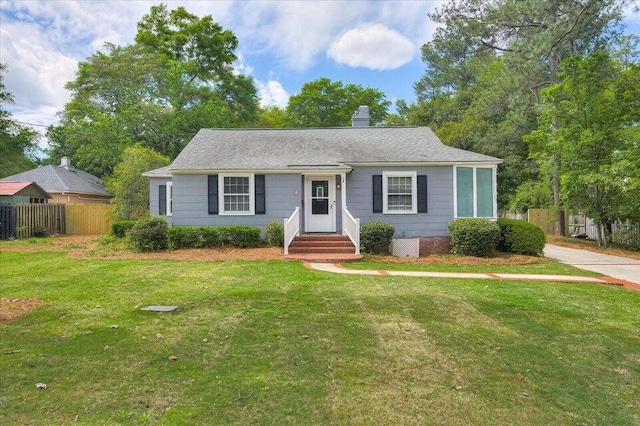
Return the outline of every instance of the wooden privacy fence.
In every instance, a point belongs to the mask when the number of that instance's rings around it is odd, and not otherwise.
[[[35,236],[41,236],[55,234],[64,234],[66,226],[65,215],[65,204],[17,204],[15,207],[15,227],[14,236],[17,238],[29,238]]]
[[[108,218],[111,206],[107,204],[66,204],[66,234],[96,235],[108,233],[111,224]]]
[[[28,238],[41,235],[72,234],[94,235],[108,233],[111,224],[109,217],[110,205],[102,204],[22,204],[12,205],[2,204],[0,208],[0,239],[19,238]]]
[[[556,216],[553,209],[528,209],[528,222],[532,223],[541,227],[545,234],[554,234],[555,230]]]

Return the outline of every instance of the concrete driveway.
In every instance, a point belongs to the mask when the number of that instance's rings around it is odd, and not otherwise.
[[[546,244],[544,251],[544,255],[549,258],[583,269],[596,272],[608,276],[640,285],[640,260],[616,256],[597,253],[585,250],[575,249]]]

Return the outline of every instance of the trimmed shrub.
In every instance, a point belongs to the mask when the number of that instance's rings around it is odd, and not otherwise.
[[[362,224],[360,227],[360,242],[362,250],[368,253],[387,253],[389,245],[391,242],[395,229],[392,225],[377,221],[372,221]]]
[[[204,248],[217,247],[222,245],[220,229],[208,226],[201,227],[175,226],[168,230],[168,247],[170,250],[174,250],[182,248]]]
[[[284,225],[276,220],[273,220],[266,225],[265,230],[265,237],[267,245],[273,247],[284,247]]]
[[[450,233],[452,250],[453,253],[481,257],[488,256],[496,247],[500,238],[500,228],[495,222],[482,218],[461,218],[453,221],[448,224],[448,228]]]
[[[500,238],[498,246],[498,250],[520,254],[537,256],[542,255],[546,240],[545,234],[541,227],[521,220],[509,219],[500,218],[497,222],[500,229]]]
[[[137,222],[134,220],[124,220],[122,221],[118,221],[114,222],[111,226],[111,234],[118,238],[124,238],[131,229],[135,224]]]
[[[146,252],[163,250],[167,248],[167,244],[168,226],[165,220],[161,218],[146,218],[136,222],[129,232],[129,238],[134,250],[141,252]]]
[[[227,240],[231,246],[242,248],[255,247],[260,246],[260,235],[261,231],[259,227],[252,226],[231,225],[233,226],[220,227],[225,240]]]

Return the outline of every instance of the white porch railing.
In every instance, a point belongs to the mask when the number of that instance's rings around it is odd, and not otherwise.
[[[347,208],[348,207],[343,207],[342,223],[343,225],[343,235],[347,235],[355,246],[355,254],[358,255],[360,254],[360,219],[355,219],[350,213]]]
[[[300,207],[296,207],[293,213],[288,219],[284,219],[284,254],[288,256],[288,250],[289,246],[293,240],[296,236],[300,235]]]

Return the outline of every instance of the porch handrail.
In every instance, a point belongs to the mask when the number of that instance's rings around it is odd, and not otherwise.
[[[284,254],[288,256],[288,250],[289,246],[293,240],[296,236],[300,235],[300,207],[296,207],[292,215],[288,219],[284,219]]]
[[[360,220],[353,217],[345,206],[343,209],[342,221],[343,225],[343,235],[347,235],[355,246],[355,254],[358,255],[360,254]]]

